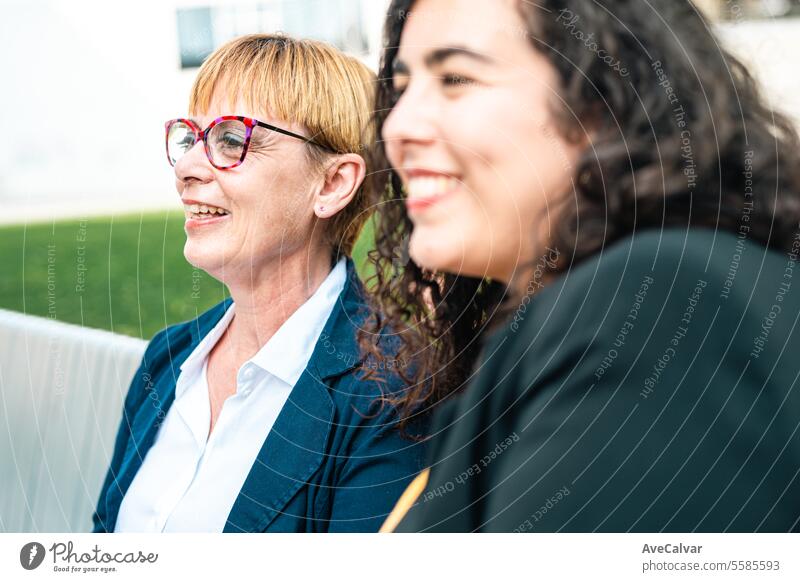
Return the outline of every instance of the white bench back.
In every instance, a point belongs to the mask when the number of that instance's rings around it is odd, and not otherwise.
[[[125,397],[131,379],[139,364],[146,345],[142,340],[0,309],[0,532],[85,532],[91,529],[91,518],[110,459]]]

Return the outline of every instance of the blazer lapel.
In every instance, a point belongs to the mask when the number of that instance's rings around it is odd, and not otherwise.
[[[131,434],[123,459],[117,480],[120,502],[142,464],[144,459],[152,444],[160,424],[157,422],[159,410],[163,410],[165,416],[174,401],[177,374],[170,374],[156,386],[152,386],[151,393],[157,394],[158,400],[147,395],[132,421]],[[154,403],[148,406],[148,400]]]
[[[292,498],[311,478],[323,462],[334,413],[334,405],[328,390],[328,381],[359,364],[356,335],[359,317],[365,312],[361,296],[362,291],[352,261],[348,260],[348,278],[344,289],[322,332],[306,369],[292,390],[288,399],[266,439],[230,512],[224,532],[260,532],[265,530],[281,512]]]
[[[262,532],[274,519],[294,495],[318,469],[322,462],[333,415],[333,404],[321,380],[307,368],[296,384],[267,437],[233,506],[223,532]]]

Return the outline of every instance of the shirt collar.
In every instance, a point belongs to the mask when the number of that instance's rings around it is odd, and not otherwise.
[[[307,366],[319,337],[345,285],[347,277],[347,267],[345,259],[341,259],[310,298],[293,313],[270,339],[248,362],[273,375],[291,386],[295,384]],[[200,370],[210,352],[222,336],[233,318],[236,304],[231,302],[222,317],[202,339],[180,367],[184,379]],[[179,382],[176,388],[176,397],[185,391],[186,382]]]

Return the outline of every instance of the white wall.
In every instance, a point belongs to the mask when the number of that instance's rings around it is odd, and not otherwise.
[[[720,26],[720,34],[725,44],[747,64],[754,75],[767,89],[766,95],[775,109],[788,113],[796,122],[800,124],[800,75],[797,70],[800,59],[800,18],[785,18],[784,19],[732,22]]]
[[[4,1],[0,21],[0,68],[3,88],[0,97],[0,126],[6,137],[0,140],[0,201],[13,207],[36,209],[68,210],[91,206],[114,208],[121,199],[145,205],[164,204],[171,193],[171,175],[162,147],[162,121],[184,111],[188,76],[179,72],[174,6],[167,2],[104,2],[92,0],[57,2],[44,0]]]

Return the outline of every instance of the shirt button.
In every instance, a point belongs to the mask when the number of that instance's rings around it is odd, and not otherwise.
[[[243,370],[242,375],[243,379],[251,379],[253,376],[255,372],[252,367],[248,366],[247,368]]]

